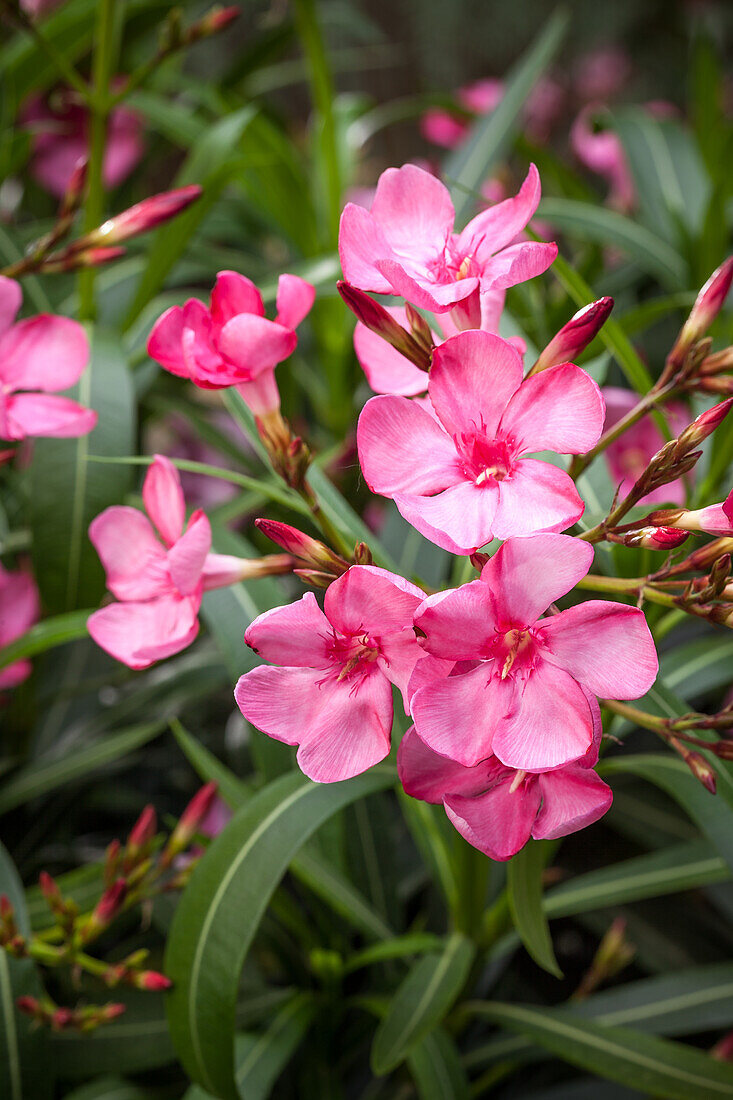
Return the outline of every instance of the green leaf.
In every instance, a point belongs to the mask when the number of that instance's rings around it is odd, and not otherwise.
[[[377,1028],[372,1048],[371,1061],[373,1072],[380,1076],[390,1072],[403,1061],[415,1046],[440,1024],[459,995],[467,979],[475,952],[473,944],[461,934],[455,933],[446,940],[442,953],[428,955],[415,964],[397,990],[390,1004],[386,1015]]]
[[[240,808],[251,795],[250,788],[194,737],[187,731],[178,719],[171,719],[170,727],[179,746],[193,768],[204,782],[216,781],[218,788],[218,793],[230,808]]]
[[[551,849],[547,844],[530,840],[509,862],[507,869],[507,883],[509,904],[515,927],[527,951],[539,966],[560,979],[562,974],[555,956],[547,920],[542,908],[542,874]]]
[[[345,970],[349,973],[362,968],[398,958],[439,951],[443,945],[443,939],[431,933],[408,933],[404,935],[385,940],[353,955],[346,961]]]
[[[728,632],[717,635],[708,635],[683,644],[660,655],[661,678],[668,689],[685,699],[701,697],[730,683],[733,664],[733,639]]]
[[[120,1077],[109,1076],[97,1080],[80,1087],[72,1092],[66,1094],[65,1100],[153,1100],[156,1094],[142,1087],[132,1084]]]
[[[92,610],[81,610],[48,618],[36,624],[20,637],[0,650],[0,669],[24,658],[31,657],[55,647],[85,636],[87,632],[87,621]]]
[[[32,1021],[16,1009],[15,1002],[20,995],[42,996],[42,989],[32,960],[12,958],[0,947],[0,1096],[9,1100],[26,1100],[31,1097],[43,1100],[53,1093],[54,1068],[47,1051],[47,1033],[33,1026]],[[26,911],[22,884],[12,861],[5,848],[0,843],[0,895],[6,895],[13,906],[20,934],[27,936],[30,932],[30,925]]]
[[[41,758],[19,769],[0,788],[0,813],[5,813],[31,799],[82,777],[131,753],[157,736],[166,723],[159,721],[137,726],[107,736],[103,739],[84,748],[74,747],[67,757],[55,755]]]
[[[686,286],[688,275],[687,265],[681,255],[664,240],[631,219],[617,212],[601,206],[574,200],[551,198],[542,200],[538,214],[560,230],[580,239],[618,248],[632,258],[643,272],[656,276],[668,290],[678,290]]]
[[[454,1042],[442,1028],[436,1028],[414,1047],[407,1058],[407,1064],[414,1081],[420,1100],[467,1100],[470,1094],[468,1081]]]
[[[533,43],[508,74],[503,97],[494,111],[476,121],[466,142],[450,155],[444,165],[443,176],[451,186],[451,192],[456,212],[456,225],[461,226],[466,222],[474,206],[481,185],[507,150],[512,138],[520,126],[522,109],[536,82],[551,62],[564,37],[569,17],[566,11],[558,8]]]
[[[104,589],[104,573],[97,554],[88,537],[89,523],[107,506],[121,502],[131,483],[132,470],[88,463],[88,456],[127,454],[134,449],[135,415],[134,398],[130,375],[120,349],[119,336],[90,326],[88,330],[91,349],[90,364],[71,394],[83,404],[97,410],[100,419],[91,434],[75,439],[40,439],[35,442],[30,474],[32,549],[34,572],[39,584],[43,601],[49,611],[55,613],[96,605]]]
[[[713,796],[690,772],[683,761],[672,755],[656,754],[638,754],[632,756],[604,761],[600,769],[604,775],[627,773],[639,776],[660,787],[675,799],[712,843],[731,869],[733,869],[733,810],[721,791]]]
[[[280,777],[256,795],[238,811],[196,867],[176,912],[167,945],[165,969],[175,984],[168,998],[168,1015],[172,1037],[182,1063],[192,1079],[214,1095],[229,1100],[238,1100],[234,1064],[233,1037],[237,988],[242,965],[274,891],[296,852],[322,823],[353,800],[391,785],[395,779],[390,769],[381,766],[346,782],[324,785],[314,784],[297,772]]]
[[[693,1096],[711,1098],[733,1096],[733,1066],[715,1060],[700,1050],[624,1028],[610,1027],[592,1022],[564,1010],[546,1010],[528,1006],[489,1002],[480,1007],[480,1015],[529,1038],[564,1061],[644,1093],[673,1100],[689,1100]]]

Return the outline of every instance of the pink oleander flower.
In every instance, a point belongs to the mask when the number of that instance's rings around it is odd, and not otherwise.
[[[250,563],[243,559],[211,553],[211,529],[207,517],[198,509],[185,525],[185,503],[178,473],[169,459],[157,454],[147,473],[143,487],[143,501],[147,514],[128,506],[111,506],[93,520],[88,531],[105,570],[108,588],[118,601],[93,612],[88,621],[89,633],[98,645],[118,660],[137,670],[186,648],[198,635],[198,614],[204,590],[230,585],[246,576]]]
[[[551,265],[558,251],[555,244],[528,242],[511,244],[535,213],[540,197],[539,172],[532,164],[518,195],[479,213],[460,234],[454,233],[454,208],[447,188],[432,175],[409,163],[399,169],[389,169],[381,174],[370,211],[354,204],[347,204],[340,219],[339,250],[345,280],[363,291],[400,295],[414,306],[442,314],[450,310],[457,329],[488,327],[485,312],[495,309],[495,293],[541,274]]]
[[[698,531],[718,536],[733,536],[733,490],[731,490],[725,501],[711,505],[701,509],[684,511],[676,513],[669,513],[669,518],[664,519],[665,524],[676,529],[688,531]],[[659,512],[658,516],[665,516],[665,512]]]
[[[420,686],[411,685],[410,709],[419,736],[434,751],[470,768],[493,755],[507,768],[537,772],[550,771],[585,757],[593,741],[594,705],[588,694],[616,699],[638,698],[651,688],[659,669],[655,647],[642,611],[625,605],[594,599],[541,619],[542,614],[586,575],[593,559],[593,548],[583,541],[561,534],[544,534],[507,540],[484,567],[479,580],[427,598],[414,617],[420,644],[429,655],[442,661],[473,662],[473,668],[462,665],[426,683],[418,663],[415,674]]]
[[[421,655],[412,626],[413,614],[425,596],[422,591],[395,574],[372,566],[353,566],[326,589],[323,612],[311,592],[289,606],[275,608],[259,616],[245,632],[245,642],[262,657],[285,667],[261,666],[241,676],[234,695],[244,717],[268,736],[298,747],[297,761],[302,771],[316,782],[335,782],[357,775],[383,759],[389,752],[393,713],[391,684],[398,686],[406,702],[407,687],[414,665]]]
[[[603,423],[603,402],[599,388],[585,372],[573,364],[558,365],[524,381],[521,357],[513,347],[496,335],[480,331],[459,333],[435,349],[427,387],[433,414],[403,396],[379,396],[368,400],[360,416],[357,434],[359,456],[365,479],[373,492],[393,498],[401,514],[429,540],[454,553],[469,553],[496,538],[567,528],[581,516],[585,507],[569,475],[557,466],[527,456],[535,452],[584,453],[597,443]]]
[[[9,571],[0,566],[0,650],[27,632],[40,616],[40,606],[38,592],[33,576],[27,570]],[[0,670],[0,690],[11,688],[25,680],[31,673],[31,661],[24,658]]]
[[[584,101],[605,101],[613,98],[623,90],[632,75],[632,65],[627,52],[618,47],[610,46],[593,50],[580,57],[575,65],[574,80],[574,89],[578,97]]]
[[[570,141],[573,151],[583,166],[606,179],[609,185],[608,201],[610,205],[622,211],[628,211],[634,207],[636,200],[636,190],[621,141],[613,130],[595,130],[595,119],[603,105],[596,103],[583,108],[573,123],[570,133]]]
[[[32,133],[31,174],[42,187],[58,198],[63,198],[79,161],[89,154],[89,114],[85,106],[79,103],[76,93],[68,89],[56,89],[49,97],[34,96],[25,105],[21,113],[21,124]],[[124,106],[118,106],[110,113],[103,169],[104,185],[109,189],[117,187],[129,176],[144,154],[143,119],[138,113]]]
[[[96,426],[97,413],[68,398],[55,395],[55,391],[65,390],[76,383],[87,366],[89,355],[88,341],[83,327],[77,322],[65,317],[43,314],[13,323],[21,304],[22,294],[20,285],[11,279],[0,275],[0,440],[20,441],[28,437],[75,437],[87,434]]]
[[[218,272],[208,309],[198,299],[189,299],[183,307],[175,306],[163,313],[153,327],[147,345],[148,354],[169,372],[189,379],[202,389],[236,387],[253,412],[261,416],[279,408],[280,400],[274,375],[276,365],[291,355],[298,343],[295,330],[311,309],[315,296],[315,288],[304,280],[289,274],[281,275],[278,282],[276,319],[272,322],[266,318],[261,294],[251,280],[233,271]]]
[[[422,134],[428,141],[446,148],[452,149],[463,143],[468,135],[472,120],[461,117],[449,110],[435,107],[427,109],[420,121],[420,129]],[[488,78],[473,83],[457,90],[455,97],[459,106],[474,116],[486,114],[494,110],[503,97],[505,89],[502,81],[498,79]]]
[[[620,499],[624,499],[647,468],[651,459],[664,444],[665,440],[651,415],[645,415],[606,448],[604,455],[614,486],[620,486]],[[637,405],[639,398],[628,389],[614,387],[604,387],[602,391],[606,409],[604,432],[610,429]],[[643,498],[645,504],[662,503],[684,504],[686,497],[685,481],[682,477],[675,481],[654,490]],[[664,411],[672,431],[677,436],[689,422],[689,417],[683,403],[673,401],[666,403]]]
[[[556,839],[589,826],[606,813],[612,802],[612,791],[592,769],[597,760],[601,729],[599,707],[593,698],[591,706],[594,729],[593,743],[582,760],[551,771],[536,773],[507,768],[494,755],[469,768],[436,753],[420,739],[414,726],[409,729],[400,744],[397,761],[400,780],[407,794],[420,800],[443,805],[449,820],[468,842],[494,860],[507,861],[531,839]]]

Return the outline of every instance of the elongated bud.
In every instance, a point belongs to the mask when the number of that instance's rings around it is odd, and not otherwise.
[[[668,357],[664,373],[668,375],[682,366],[690,349],[705,335],[723,306],[733,280],[733,257],[729,257],[710,277],[700,291],[690,313],[679,334],[676,342]]]
[[[573,362],[592,341],[598,333],[612,311],[614,304],[613,298],[606,296],[583,307],[558,332],[540,354],[529,373],[531,375],[562,363]]]
[[[354,563],[358,565],[373,565],[373,555],[368,545],[362,541],[356,544],[353,557]]]
[[[121,878],[106,889],[81,931],[82,942],[87,942],[101,934],[110,924],[119,913],[127,894],[128,885],[125,879]]]
[[[628,546],[663,551],[670,551],[681,545],[688,537],[688,532],[670,527],[660,526],[649,526],[632,531],[622,535],[616,535],[612,532],[608,533],[607,538],[613,542]]]
[[[477,551],[470,555],[470,561],[474,568],[480,573],[490,559],[489,555],[478,551]]]
[[[35,997],[28,995],[23,995],[16,998],[15,1005],[20,1012],[37,1020],[43,1019],[45,1014],[40,1001]]]
[[[312,569],[301,568],[297,568],[292,571],[300,580],[314,588],[323,589],[327,589],[331,584],[336,579],[332,573],[328,573]]]
[[[724,554],[733,554],[733,537],[721,537],[696,550],[677,566],[680,571],[708,571],[717,559]]]
[[[103,868],[103,881],[106,888],[112,884],[118,876],[121,860],[121,844],[118,839],[114,839],[107,846]]]
[[[420,346],[423,347],[431,356],[435,345],[429,325],[423,316],[408,302],[405,307],[407,317],[411,330],[413,336]]]
[[[733,1061],[733,1031],[730,1031],[720,1039],[710,1051],[710,1056],[714,1059],[719,1061],[728,1062]]]
[[[191,27],[186,35],[188,45],[200,39],[222,31],[234,21],[240,14],[240,9],[234,6],[222,7],[217,5]]]
[[[268,538],[300,561],[317,570],[335,576],[341,576],[349,567],[349,563],[339,556],[323,543],[288,524],[263,518],[257,518],[254,525]]]
[[[165,991],[172,987],[172,981],[164,975],[156,971],[151,970],[133,972],[127,976],[128,983],[138,989],[155,992],[160,992]]]
[[[88,158],[85,154],[77,160],[69,181],[59,209],[58,220],[65,220],[78,210],[83,199],[86,184],[88,168]]]
[[[694,390],[704,393],[720,395],[729,395],[733,394],[733,378],[726,376],[719,377],[715,376],[700,376],[694,383]]]
[[[146,232],[171,219],[184,210],[201,196],[203,190],[197,183],[185,187],[157,194],[145,199],[111,218],[76,242],[76,246],[88,246],[115,245]]]
[[[733,741],[724,739],[711,744],[711,748],[720,759],[733,760]]]
[[[718,428],[733,407],[733,396],[715,405],[701,414],[687,427],[681,432],[678,438],[676,452],[681,455],[687,453],[692,449],[697,447]]]
[[[675,510],[653,513],[650,517],[653,522],[658,522],[681,529],[692,531],[700,531],[719,536],[733,536],[733,489],[724,502],[708,506],[704,508],[695,510]]]
[[[682,758],[696,779],[712,794],[716,794],[716,778],[715,771],[700,753],[690,750],[687,745],[675,737],[671,737],[670,743]]]
[[[152,805],[147,805],[143,810],[128,837],[123,863],[124,872],[129,872],[143,858],[147,855],[151,843],[155,836],[157,822],[155,810]]]
[[[100,1007],[100,1022],[109,1022],[118,1018],[126,1012],[127,1006],[122,1003],[112,1002]]]
[[[733,346],[729,346],[719,351],[706,356],[700,367],[700,374],[706,376],[713,375],[733,369]]]
[[[0,946],[9,947],[14,939],[18,934],[14,908],[6,894],[0,895]]]
[[[381,337],[415,365],[426,372],[430,370],[431,358],[429,351],[391,316],[387,310],[368,295],[345,281],[338,281],[337,287],[342,298],[361,323]]]
[[[79,252],[68,249],[51,256],[41,264],[40,271],[45,274],[50,274],[75,271],[82,268],[102,266],[125,255],[126,249],[119,247],[91,247]]]
[[[216,797],[218,787],[216,782],[212,781],[203,786],[193,797],[187,805],[170,837],[161,857],[160,864],[162,868],[169,866],[175,856],[186,849],[189,845],[209,811]]]

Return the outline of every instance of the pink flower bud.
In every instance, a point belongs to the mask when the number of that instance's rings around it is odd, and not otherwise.
[[[66,1030],[74,1026],[76,1022],[75,1012],[67,1007],[59,1007],[52,1013],[50,1021],[51,1025],[54,1030]]]
[[[138,989],[155,992],[160,992],[165,991],[172,987],[172,981],[164,975],[158,972],[150,970],[133,973],[130,978],[131,984]]]
[[[217,794],[217,782],[211,781],[203,786],[193,797],[184,810],[161,856],[160,863],[161,868],[167,868],[175,856],[186,849],[209,812]]]
[[[44,261],[40,269],[45,274],[74,271],[81,268],[102,266],[125,255],[126,249],[119,247],[91,247],[80,251],[68,250],[52,255],[48,260]]]
[[[128,842],[128,851],[132,848],[140,849],[146,846],[154,838],[156,830],[156,814],[153,805],[146,805],[132,829],[129,835]]]
[[[679,436],[680,449],[688,450],[697,447],[718,428],[733,407],[733,396],[707,410],[695,419]]]
[[[127,894],[128,885],[125,879],[120,878],[105,890],[95,908],[81,931],[82,942],[87,942],[102,933],[119,913]]]
[[[217,33],[224,29],[240,15],[240,9],[234,6],[223,8],[214,8],[205,19],[210,33]]]
[[[573,362],[580,353],[588,346],[598,333],[613,309],[614,303],[613,298],[606,296],[584,307],[575,314],[567,324],[563,326],[541,353],[530,373],[535,374],[550,367],[567,362]]]
[[[733,281],[733,257],[729,257],[710,277],[700,291],[687,320],[683,326],[669,359],[675,365],[681,364],[688,349],[705,335],[723,306]]]
[[[88,166],[88,158],[85,153],[77,161],[70,178],[60,205],[59,217],[64,218],[76,211],[81,203],[87,178]]]
[[[430,352],[393,318],[386,309],[365,293],[345,281],[338,281],[337,287],[342,298],[361,323],[381,337],[411,362],[423,370],[430,371]]]
[[[118,243],[146,232],[171,219],[181,212],[199,198],[203,189],[196,183],[188,186],[152,196],[109,219],[81,240],[92,245]]]
[[[100,1022],[110,1022],[122,1015],[126,1012],[127,1008],[126,1004],[111,1002],[101,1008],[100,1013]]]
[[[730,1031],[720,1039],[711,1050],[710,1056],[719,1061],[729,1062],[733,1061],[733,1031]]]
[[[339,576],[349,568],[348,563],[333,552],[329,547],[288,524],[258,517],[255,521],[255,526],[272,541],[300,560],[320,571]]]
[[[29,995],[23,995],[16,998],[15,1004],[18,1010],[24,1014],[38,1019],[42,1013],[42,1007],[38,999]]]
[[[688,537],[688,532],[665,526],[649,526],[628,533],[612,540],[628,546],[638,547],[647,549],[669,551],[679,547]]]

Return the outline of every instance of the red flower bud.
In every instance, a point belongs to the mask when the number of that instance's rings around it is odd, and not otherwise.
[[[224,29],[234,20],[240,15],[240,9],[233,6],[225,8],[216,8],[205,18],[207,22],[210,33],[214,33],[219,32]]]
[[[710,277],[700,291],[688,318],[682,328],[668,361],[674,365],[680,365],[690,347],[705,335],[723,306],[733,281],[733,257],[729,257]]]
[[[74,271],[80,268],[95,267],[114,261],[124,255],[126,250],[120,247],[91,247],[78,252],[69,249],[51,256],[48,260],[44,261],[40,269],[45,274]]]
[[[715,1045],[710,1052],[710,1056],[716,1060],[728,1062],[733,1061],[733,1031],[730,1031],[720,1039]]]
[[[730,411],[733,406],[733,397],[730,397],[707,410],[701,414],[686,428],[682,432],[678,438],[678,445],[686,451],[696,447],[719,427]]]
[[[76,1024],[77,1020],[74,1011],[66,1007],[59,1007],[51,1014],[51,1025],[54,1030],[64,1030],[68,1029]]]
[[[125,1004],[112,1002],[101,1007],[100,1014],[100,1020],[106,1022],[110,1022],[125,1013],[127,1007]]]
[[[129,979],[131,984],[138,989],[155,992],[160,992],[165,991],[172,987],[172,981],[164,975],[158,972],[150,970],[136,972],[132,974]]]
[[[400,353],[422,370],[429,371],[431,360],[430,351],[390,315],[387,310],[368,295],[345,281],[338,281],[337,287],[343,300],[356,316],[359,321],[390,344]]]
[[[254,525],[272,541],[300,560],[320,571],[339,576],[349,568],[348,563],[338,556],[323,543],[288,524],[263,518],[257,518]]]
[[[26,1015],[36,1018],[39,1017],[42,1010],[41,1005],[37,998],[29,995],[23,995],[16,998],[15,1004],[19,1011]]]
[[[193,797],[184,810],[161,856],[160,865],[163,869],[168,867],[175,856],[187,848],[209,811],[216,797],[218,787],[216,782],[212,781],[203,786]]]
[[[146,805],[129,834],[126,850],[126,863],[135,858],[146,849],[155,836],[157,819],[153,805]]]
[[[587,305],[577,312],[566,325],[562,327],[540,354],[529,374],[534,374],[559,364],[573,361],[588,346],[598,333],[607,319],[614,306],[614,299],[607,296]]]
[[[151,196],[108,220],[75,243],[88,245],[117,244],[123,241],[146,232],[171,219],[181,212],[199,198],[203,189],[196,183],[185,187]]]
[[[609,536],[610,540],[628,546],[657,550],[669,551],[675,549],[685,541],[688,536],[688,532],[670,527],[662,526],[648,526],[628,533],[622,536]]]
[[[118,914],[124,902],[128,889],[128,885],[125,879],[120,878],[106,889],[81,931],[82,942],[87,942],[104,931]]]

